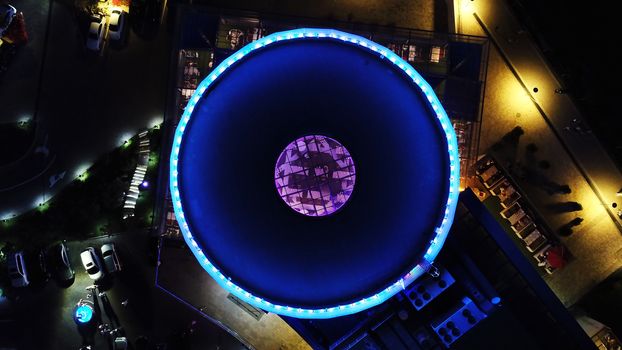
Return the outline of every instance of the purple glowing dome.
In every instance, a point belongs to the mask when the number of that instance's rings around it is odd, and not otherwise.
[[[355,169],[353,161],[347,149],[334,139],[320,135],[309,135],[297,139],[289,144],[281,153],[277,161],[275,169],[275,185],[280,196],[287,205],[299,213],[309,216],[325,216],[333,213],[342,207],[349,199],[355,185]]]

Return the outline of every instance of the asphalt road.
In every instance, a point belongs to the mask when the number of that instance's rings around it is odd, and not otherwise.
[[[72,318],[73,308],[81,298],[88,299],[86,287],[93,285],[93,281],[89,278],[81,264],[79,254],[84,248],[91,246],[98,250],[103,243],[114,242],[124,269],[100,285],[99,291],[104,291],[110,303],[110,313],[115,315],[127,338],[132,344],[141,335],[148,338],[152,346],[163,343],[169,343],[169,349],[242,349],[241,344],[230,335],[173,298],[154,287],[155,276],[154,267],[148,264],[146,233],[142,232],[131,232],[125,234],[82,241],[68,242],[70,260],[76,273],[74,284],[66,288],[61,288],[52,280],[40,288],[29,287],[17,291],[18,298],[8,310],[0,311],[0,320],[14,320],[11,327],[5,327],[13,332],[8,338],[12,338],[13,343],[4,344],[0,343],[0,349],[4,346],[15,346],[19,349],[33,349],[64,350],[77,349],[86,342],[94,345],[93,350],[109,349],[111,338],[97,334],[87,334],[83,338]],[[180,336],[183,332],[188,330],[194,319],[197,323],[191,336],[183,343]],[[100,316],[103,323],[111,323],[111,318],[101,311]],[[104,305],[99,297],[100,310],[104,311]],[[127,299],[127,306],[121,305]],[[7,338],[5,333],[0,340]]]
[[[85,49],[84,37],[73,8],[60,1],[25,0],[14,5],[25,14],[28,31],[32,39],[15,57],[0,90],[0,121],[14,121],[24,116],[36,117],[37,130],[35,144],[30,153],[17,163],[0,168],[0,218],[7,218],[29,209],[50,198],[103,154],[109,151],[140,130],[162,121],[166,99],[170,40],[164,24],[154,27],[152,35],[134,34],[132,23],[127,27],[128,35],[124,45],[106,45],[100,56]],[[47,49],[43,51],[45,39],[47,37]],[[49,179],[60,179],[56,183]]]

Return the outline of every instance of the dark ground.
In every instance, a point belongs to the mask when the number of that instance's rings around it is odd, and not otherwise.
[[[619,311],[622,310],[622,268],[612,274],[602,282],[583,298],[578,304],[582,309],[586,311],[589,316],[601,322],[610,327],[616,335],[620,336],[622,333],[622,318]]]
[[[21,128],[19,127],[18,123],[7,123],[1,124],[0,122],[0,166],[4,166],[16,161],[29,149],[32,144],[34,135],[34,129],[30,123],[29,127]]]

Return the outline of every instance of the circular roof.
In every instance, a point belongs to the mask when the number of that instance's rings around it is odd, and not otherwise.
[[[410,65],[384,47],[358,36],[330,29],[298,29],[272,34],[248,45],[225,60],[202,82],[189,102],[176,130],[171,158],[171,189],[175,212],[185,239],[200,263],[220,285],[243,300],[268,311],[295,317],[326,318],[357,312],[380,303],[395,294],[423,273],[439,252],[453,219],[458,192],[459,168],[456,138],[450,122],[432,89]],[[346,204],[333,214],[322,217],[301,215],[286,205],[275,189],[275,165],[282,151],[293,141],[307,135],[322,135],[337,140],[345,146],[356,163],[356,186]]]

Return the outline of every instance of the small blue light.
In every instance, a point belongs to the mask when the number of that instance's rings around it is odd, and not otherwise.
[[[495,305],[497,305],[501,302],[501,298],[499,297],[494,297],[491,299],[491,303]]]
[[[87,305],[81,305],[76,309],[75,314],[75,316],[76,320],[80,323],[87,323],[91,320],[93,315],[93,308]]]

